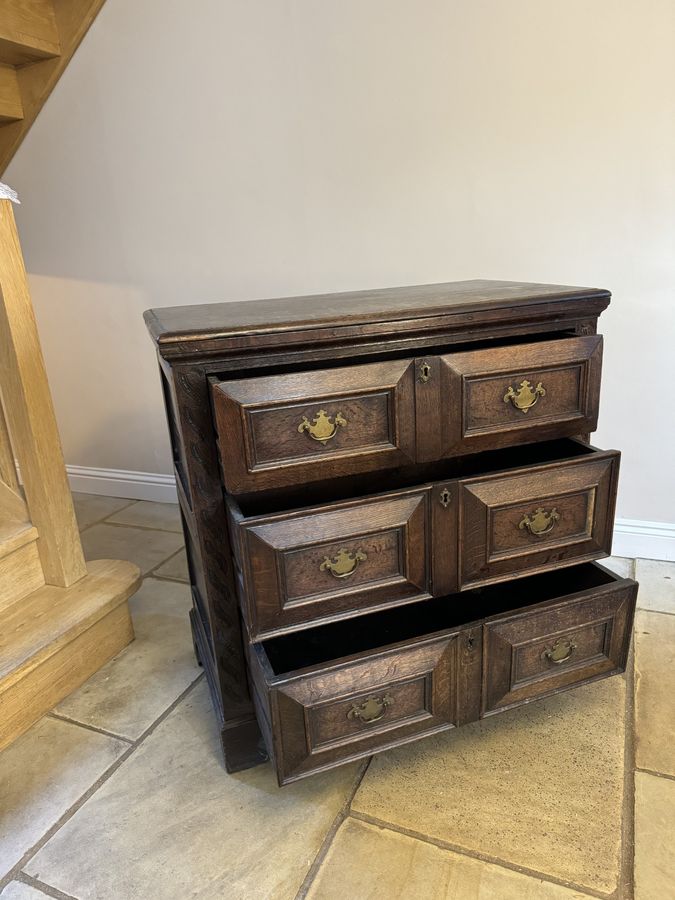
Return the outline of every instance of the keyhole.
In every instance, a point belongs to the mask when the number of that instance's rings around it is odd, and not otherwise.
[[[426,382],[430,379],[431,373],[431,366],[425,362],[420,365],[419,374],[420,372],[420,379],[422,382]]]
[[[451,499],[451,495],[447,488],[444,488],[441,492],[439,497],[441,505],[446,509],[449,504]]]

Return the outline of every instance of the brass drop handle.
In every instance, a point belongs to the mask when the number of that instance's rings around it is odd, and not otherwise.
[[[339,427],[343,427],[348,424],[346,419],[342,416],[341,412],[337,412],[333,418],[325,410],[321,409],[313,418],[312,422],[304,415],[297,429],[299,433],[306,432],[312,439],[325,445],[331,439],[335,436]]]
[[[559,665],[570,659],[577,648],[576,644],[567,639],[558,638],[554,643],[551,648],[546,648],[542,654],[542,659],[554,664]]]
[[[523,380],[520,384],[517,390],[509,386],[502,400],[507,403],[510,401],[515,408],[526,414],[537,402],[540,396],[542,397],[546,395],[546,390],[540,381],[534,388],[528,380]]]
[[[366,724],[372,723],[382,719],[386,712],[387,708],[393,704],[393,699],[388,693],[381,697],[370,697],[360,704],[354,704],[347,713],[347,719],[352,720],[357,719]]]
[[[320,571],[329,571],[335,578],[346,578],[354,573],[359,563],[367,559],[367,554],[358,549],[353,553],[345,549],[340,549],[337,554],[332,560],[328,557],[324,557],[323,561],[319,567]]]
[[[538,507],[533,513],[523,517],[518,526],[520,530],[527,529],[530,534],[537,536],[543,536],[549,533],[560,519],[560,515],[555,507],[549,511],[545,511],[543,507]]]

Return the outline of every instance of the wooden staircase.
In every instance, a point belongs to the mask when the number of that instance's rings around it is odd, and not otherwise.
[[[65,468],[10,200],[0,199],[0,506],[0,749],[6,746],[134,638],[127,601],[140,582],[140,571],[128,561],[104,560],[85,563]],[[23,484],[20,488],[15,459],[19,465]]]
[[[105,0],[0,0],[0,173],[5,169]]]

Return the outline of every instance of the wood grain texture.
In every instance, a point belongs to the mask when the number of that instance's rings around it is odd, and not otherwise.
[[[144,315],[159,355],[186,535],[195,607],[191,615],[197,648],[209,680],[229,772],[255,764],[265,756],[261,733],[283,783],[423,734],[431,696],[418,673],[401,678],[397,653],[412,653],[422,642],[444,644],[453,659],[445,698],[454,697],[445,727],[476,720],[481,714],[484,618],[472,621],[467,602],[480,607],[481,589],[498,606],[493,587],[471,588],[575,562],[586,540],[586,558],[606,553],[614,508],[617,455],[595,451],[547,460],[534,484],[538,461],[531,442],[591,432],[597,417],[602,342],[595,334],[597,318],[610,302],[607,290],[502,282],[476,281],[307,297],[150,310]],[[368,619],[400,614],[400,642],[395,648],[383,641],[347,659],[330,659],[304,669],[293,665],[327,628],[363,636]],[[558,525],[558,546],[531,545],[510,519],[530,511],[530,501],[548,499],[553,488],[556,500],[568,504]],[[528,442],[525,467],[485,472],[461,455]],[[350,710],[387,684],[393,689],[384,716],[364,739]],[[525,415],[502,400],[510,384],[535,377],[547,384],[547,394]],[[332,423],[339,412],[358,432],[341,425],[327,442],[314,445],[298,425],[324,409]],[[455,617],[461,625],[419,638],[427,603]],[[364,557],[343,584],[320,566],[323,559],[336,560],[340,552]],[[276,641],[296,641],[287,669],[273,670],[265,650]],[[413,593],[396,605],[403,561],[408,568],[404,583],[439,599],[421,600]],[[578,642],[589,654],[600,638],[597,626],[589,622]],[[533,684],[537,681],[537,658],[523,654],[523,666]],[[311,500],[340,482],[332,504],[319,506]],[[424,559],[425,577],[409,578]],[[589,584],[615,584],[607,573]],[[377,660],[390,653],[386,675]],[[469,510],[469,494],[481,510]],[[417,506],[400,513],[414,496]],[[415,478],[424,465],[431,476]],[[516,609],[524,602],[510,591]]]
[[[36,590],[44,585],[44,577],[37,547],[37,529],[28,526],[25,531],[16,535],[15,539],[11,543],[16,545],[10,550],[7,545],[11,542],[4,542],[4,546],[0,544],[0,624],[3,624],[3,610],[13,604],[22,600]],[[25,539],[25,543],[18,544],[18,539]]]
[[[602,289],[483,280],[469,281],[308,296],[154,309],[145,313],[146,322],[162,356],[169,359],[223,356],[238,350],[258,350],[303,345],[338,344],[346,340],[359,342],[374,337],[381,348],[390,340],[406,336],[448,331],[455,332],[492,329],[497,334],[514,322],[526,323],[535,330],[538,323],[557,323],[556,328],[566,319],[574,321],[596,317],[609,305],[610,293]]]
[[[439,456],[471,452],[593,431],[597,428],[603,338],[597,336],[582,337],[448,354],[441,358],[442,395],[444,406],[441,413],[442,449]],[[536,403],[524,412],[504,399],[510,387],[517,392],[523,381],[529,381],[533,389],[540,384],[546,394],[536,397]]]
[[[21,120],[23,117],[23,107],[16,72],[13,67],[0,64],[0,125],[7,122]]]
[[[0,749],[6,746],[41,716],[58,703],[133,639],[127,600],[140,584],[140,571],[131,563],[108,560],[90,562],[87,575],[69,588],[45,586],[0,611]]]
[[[8,122],[0,127],[0,173],[4,171],[21,143],[103,4],[104,0],[12,0],[3,0],[0,16],[0,61],[16,66],[16,78],[22,106],[22,118],[18,121]]]
[[[82,684],[133,640],[134,634],[128,606],[124,603],[113,609],[84,632],[75,637],[71,643],[52,656],[20,682],[0,693],[0,751],[11,743]]]
[[[624,670],[638,585],[599,569],[590,575],[596,586],[529,605],[517,612],[481,617],[484,609],[477,605],[477,620],[458,627],[441,627],[444,621],[452,620],[452,596],[437,617],[437,632],[286,672],[275,672],[267,652],[273,652],[274,640],[249,646],[249,669],[280,785],[324,769],[456,726],[477,720],[480,716]],[[557,666],[541,656],[558,638],[569,638],[576,645],[571,657]],[[297,659],[303,660],[303,640],[309,648],[316,641],[310,631],[295,637]],[[370,700],[374,721],[365,721],[353,712]],[[325,626],[322,640],[329,653],[331,626]],[[416,607],[407,607],[403,611],[413,621]],[[344,630],[336,646],[344,644]]]
[[[298,513],[241,520],[232,527],[241,529],[244,606],[251,637],[257,639],[295,627],[304,627],[328,618],[351,616],[367,610],[430,597],[431,581],[428,563],[430,534],[428,489],[389,494],[379,499],[366,499]],[[348,577],[338,578],[321,566],[326,559],[333,560],[341,550],[365,556]]]
[[[0,63],[16,66],[21,66],[39,60],[58,55],[61,50],[53,0],[3,0],[0,16]]]
[[[415,420],[412,361],[394,361],[320,371],[222,382],[213,387],[215,414],[226,489],[234,493],[285,486],[301,480],[313,480],[407,464],[414,460],[414,424]],[[308,430],[298,431],[304,423],[313,424],[323,411],[335,431],[325,442],[313,439]]]
[[[7,200],[0,200],[0,381],[3,387],[4,406],[15,452],[21,469],[31,521],[37,527],[40,538],[38,547],[46,582],[55,585],[68,586],[84,576],[86,570],[56,422],[11,203]]]
[[[596,451],[591,458],[582,457],[530,468],[525,474],[516,470],[503,476],[497,474],[468,480],[462,484],[460,495],[461,513],[461,539],[460,580],[463,588],[529,572],[551,569],[563,564],[610,555],[618,475],[619,455],[617,451]],[[559,517],[547,534],[532,534],[520,524],[525,517],[534,513],[540,507],[547,513],[555,510]]]
[[[275,761],[279,783],[284,784],[310,773],[452,727],[457,719],[457,658],[456,635],[450,635],[437,640],[416,642],[405,648],[390,650],[283,679],[276,679],[271,688],[270,706]],[[351,710],[371,698],[383,702],[383,713],[379,720],[368,722],[350,714]]]
[[[16,468],[14,453],[12,446],[1,396],[0,394],[0,482],[6,485],[15,492],[19,490],[19,483]]]
[[[625,670],[637,594],[637,584],[629,582],[570,599],[562,604],[547,604],[543,609],[518,613],[487,621],[484,630],[484,656],[485,664],[483,706],[483,714],[511,707],[550,694],[567,687]],[[551,661],[544,655],[555,646],[556,641],[567,641],[571,646],[569,658],[557,663]]]
[[[266,755],[260,751],[260,735],[248,686],[244,649],[223,491],[220,479],[219,459],[210,401],[210,384],[203,366],[196,364],[175,366],[169,370],[170,388],[164,395],[171,401],[166,410],[174,424],[171,433],[173,451],[186,483],[178,494],[184,519],[190,578],[193,587],[200,591],[201,607],[206,618],[203,624],[213,661],[210,677],[211,692],[220,722],[226,769],[231,772],[259,763]]]

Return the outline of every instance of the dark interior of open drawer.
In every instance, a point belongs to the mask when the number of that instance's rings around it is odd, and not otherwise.
[[[491,616],[520,609],[538,603],[563,598],[567,595],[612,584],[619,579],[594,563],[580,565],[446,596],[330,624],[264,641],[263,645],[273,670],[278,675],[293,670],[321,664],[353,654],[371,651],[383,646],[453,628]]]
[[[524,468],[592,454],[597,450],[574,439],[568,438],[479,453],[468,456],[451,458],[428,464],[424,464],[355,476],[348,476],[260,494],[238,495],[237,502],[244,516],[262,515],[295,509],[415,486],[430,482],[485,475],[493,472]]]

